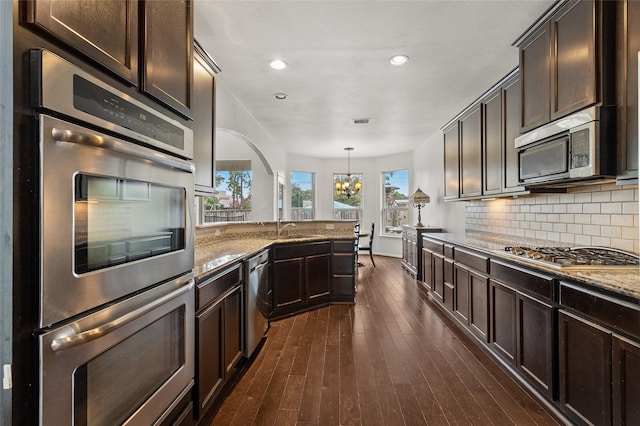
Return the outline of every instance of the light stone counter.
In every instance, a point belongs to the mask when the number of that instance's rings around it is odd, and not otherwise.
[[[531,269],[549,273],[561,279],[567,279],[596,287],[631,298],[636,302],[640,301],[640,268],[618,269],[600,269],[580,271],[568,271],[543,265],[538,263],[534,263],[526,259],[508,254],[504,251],[504,246],[559,246],[559,244],[547,241],[533,240],[512,240],[504,237],[472,233],[462,234],[444,233],[426,234],[430,238],[466,247],[474,250],[486,252],[496,258],[500,258]]]

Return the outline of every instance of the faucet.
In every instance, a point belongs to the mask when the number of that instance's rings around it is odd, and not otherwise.
[[[286,230],[287,232],[287,237],[289,237],[289,230],[286,228],[295,228],[297,224],[293,223],[287,223],[280,228],[279,226],[278,229],[278,237],[280,237],[282,233]],[[280,223],[281,222],[278,222],[278,226]]]

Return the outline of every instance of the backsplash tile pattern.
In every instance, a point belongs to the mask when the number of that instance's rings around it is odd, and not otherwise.
[[[629,185],[617,186],[612,183],[569,188],[567,193],[557,194],[534,194],[510,198],[481,201],[469,201],[465,206],[466,230],[470,232],[502,235],[514,240],[540,240],[557,245],[583,245],[604,246],[632,252],[640,253],[639,238],[639,204],[638,185]]]

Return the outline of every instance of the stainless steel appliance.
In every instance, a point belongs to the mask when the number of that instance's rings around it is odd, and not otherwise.
[[[32,100],[38,111],[40,178],[40,251],[39,358],[39,416],[41,424],[154,424],[162,422],[181,398],[190,394],[194,376],[194,344],[193,211],[194,181],[191,155],[192,131],[186,126],[139,102],[46,50],[34,50],[29,53],[33,84]]]
[[[539,247],[511,246],[505,248],[505,252],[511,255],[545,266],[567,271],[571,270],[618,269],[637,269],[640,264],[638,255],[614,249],[602,247]]]
[[[269,300],[269,274],[268,251],[264,251],[259,254],[249,259],[246,263],[246,267],[247,285],[245,295],[246,329],[245,334],[246,341],[245,348],[245,356],[250,357],[258,346],[268,328]]]
[[[582,184],[590,180],[615,179],[616,169],[615,113],[610,107],[594,106],[538,128],[516,138],[515,145],[519,150],[519,181],[526,186],[538,185],[561,185]]]

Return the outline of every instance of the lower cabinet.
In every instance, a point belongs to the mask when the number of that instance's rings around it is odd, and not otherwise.
[[[354,241],[333,241],[332,260],[331,295],[331,300],[335,302],[348,302],[353,303],[355,296],[355,262]]]
[[[243,326],[243,292],[242,269],[241,264],[237,264],[198,284],[196,295],[197,310],[196,315],[196,373],[195,400],[197,404],[196,411],[196,417],[202,416],[213,402],[218,393],[224,384],[232,375],[234,369],[242,358]]]
[[[580,318],[565,311],[560,311],[558,321],[560,342],[559,347],[560,373],[560,402],[565,413],[573,420],[581,424],[589,424],[600,425],[611,424],[612,415],[611,396],[611,366],[612,348],[611,333],[594,323]]]
[[[274,247],[273,268],[273,305],[272,318],[276,318],[291,314],[330,301],[331,281],[332,277],[331,270],[331,260],[332,253],[331,242],[322,242],[318,243],[294,244],[283,245]]]
[[[613,404],[613,424],[628,425],[640,425],[640,344],[624,337],[614,334],[612,338],[612,344],[613,356],[612,360]]]

